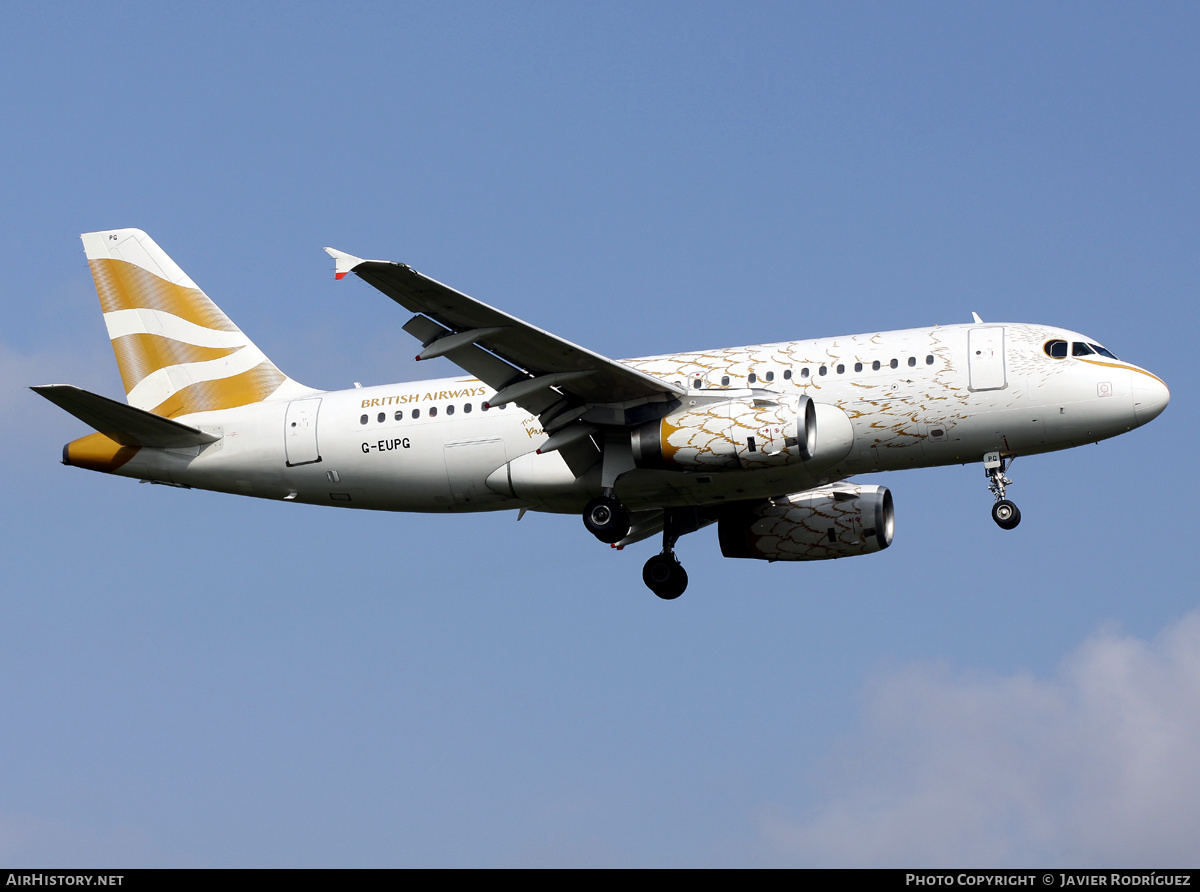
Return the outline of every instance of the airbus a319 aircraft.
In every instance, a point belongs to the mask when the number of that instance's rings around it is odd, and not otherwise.
[[[303,503],[390,511],[457,512],[517,509],[581,515],[590,534],[618,549],[661,533],[663,549],[644,564],[643,580],[659,598],[676,599],[687,586],[687,575],[673,552],[678,537],[715,522],[724,556],[775,561],[823,560],[878,552],[892,544],[894,505],[888,489],[850,479],[884,470],[983,462],[995,523],[1008,530],[1020,523],[1019,509],[1005,496],[1011,459],[1095,442],[1142,426],[1162,412],[1170,397],[1165,382],[1077,332],[1040,325],[975,323],[671,354],[617,362],[464,295],[400,263],[362,259],[329,248],[338,280],[352,272],[413,314],[402,327],[420,343],[418,361],[444,355],[466,373],[460,377],[326,392],[303,386],[280,371],[143,231],[123,228],[81,236],[127,395],[125,404],[66,384],[32,388],[97,431],[64,446],[64,464],[159,483]]]

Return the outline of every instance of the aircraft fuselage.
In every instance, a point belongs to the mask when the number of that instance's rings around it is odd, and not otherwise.
[[[1166,404],[1167,389],[1157,377],[1134,365],[1095,354],[1057,359],[1046,354],[1046,342],[1090,343],[1086,336],[1056,328],[1024,324],[956,325],[666,355],[625,361],[629,366],[688,388],[682,404],[745,394],[803,394],[843,412],[852,432],[848,451],[831,463],[706,473],[632,468],[617,481],[616,491],[631,509],[642,507],[641,491],[649,490],[656,505],[709,504],[802,490],[865,473],[973,462],[990,450],[1009,456],[1055,451],[1119,435],[1155,417]],[[557,452],[535,454],[547,438],[537,418],[513,405],[483,408],[495,391],[474,378],[458,377],[324,392],[181,416],[178,420],[220,436],[214,443],[180,449],[141,449],[112,472],[126,476],[266,498],[345,507],[424,512],[482,511],[518,508],[577,513],[598,487],[598,472],[576,479]],[[501,481],[495,473],[511,464],[512,471]],[[825,432],[818,421],[818,444]]]

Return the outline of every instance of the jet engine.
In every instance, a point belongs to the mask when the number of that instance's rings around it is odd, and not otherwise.
[[[891,545],[894,529],[893,497],[885,487],[842,482],[745,506],[731,506],[719,517],[718,530],[722,553],[727,557],[779,560],[821,560],[873,553]]]
[[[691,407],[635,428],[632,438],[634,458],[638,467],[677,470],[729,470],[765,468],[807,461],[815,455],[817,444],[817,406],[808,396],[777,396],[773,394],[726,400]]]

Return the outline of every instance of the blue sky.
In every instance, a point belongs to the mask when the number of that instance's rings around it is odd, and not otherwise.
[[[0,863],[31,866],[1126,865],[1192,864],[1200,804],[1200,613],[1197,602],[1196,349],[1200,200],[1200,13],[1190,4],[413,4],[220,4],[197,8],[32,4],[7,10],[2,113],[0,399],[10,480],[0,539],[6,581],[0,611]],[[126,226],[144,228],[284,370],[307,385],[334,388],[452,373],[443,360],[416,367],[402,312],[361,282],[335,283],[323,246],[400,261],[563,336],[615,357],[985,319],[1077,328],[1168,381],[1173,404],[1150,426],[1097,446],[1017,461],[1011,493],[1025,515],[1018,531],[997,530],[979,466],[881,475],[896,497],[897,539],[886,553],[794,567],[722,559],[711,529],[680,543],[692,586],[677,603],[658,602],[639,581],[652,542],[617,553],[591,540],[576,517],[359,514],[148,486],[59,466],[60,446],[86,429],[24,387],[65,381],[116,397],[122,391],[77,233]]]

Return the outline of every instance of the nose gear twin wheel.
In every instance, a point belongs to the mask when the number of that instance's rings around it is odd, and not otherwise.
[[[664,552],[650,558],[643,567],[643,579],[648,588],[658,597],[665,600],[672,600],[682,595],[688,585],[688,577],[686,571],[672,552]]]

